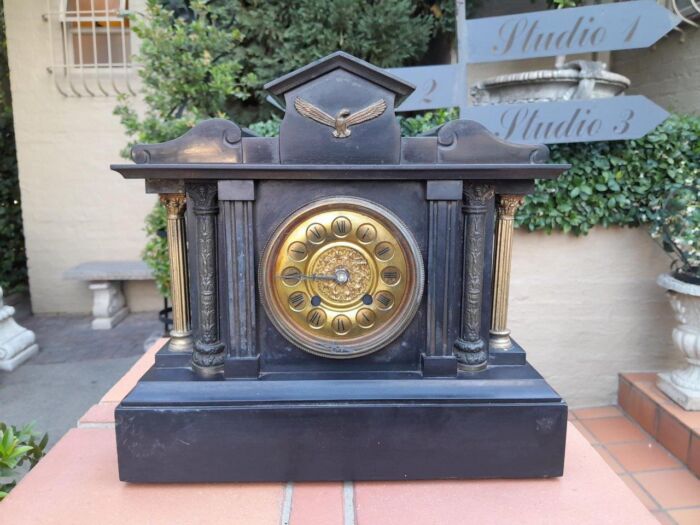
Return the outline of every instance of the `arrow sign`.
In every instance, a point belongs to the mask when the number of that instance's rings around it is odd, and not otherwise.
[[[468,108],[466,118],[479,122],[500,138],[511,142],[532,144],[545,143],[564,143],[598,141],[621,140],[640,138],[653,129],[668,117],[667,112],[643,96],[621,96],[616,97],[588,100],[495,105]]]
[[[416,86],[416,90],[396,110],[404,112],[458,106],[460,93],[458,91],[461,87],[458,78],[458,64],[447,65],[427,66],[387,69],[386,71]]]
[[[652,0],[637,0],[624,2],[477,19],[465,20],[467,37],[467,61],[471,63],[490,62],[600,51],[649,47],[678,24],[681,19]]]

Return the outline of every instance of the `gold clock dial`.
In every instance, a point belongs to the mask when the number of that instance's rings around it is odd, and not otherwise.
[[[262,299],[270,319],[285,337],[304,350],[317,355],[335,358],[349,358],[368,354],[385,346],[406,328],[419,306],[423,289],[423,269],[422,258],[415,239],[402,222],[390,211],[370,201],[347,197],[337,197],[315,202],[297,211],[280,225],[272,236],[264,251],[259,274]]]

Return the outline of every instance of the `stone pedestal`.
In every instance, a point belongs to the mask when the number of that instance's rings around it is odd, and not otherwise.
[[[119,281],[94,281],[89,284],[89,288],[93,293],[93,314],[94,318],[91,325],[93,329],[99,330],[104,329],[111,329],[124,319],[128,314],[128,308],[125,306],[126,302],[122,290],[122,283]]]
[[[674,328],[672,335],[675,346],[685,355],[688,364],[686,368],[658,374],[657,387],[686,410],[700,410],[700,286],[682,282],[667,274],[663,274],[657,280],[658,284],[667,289],[667,294],[679,325]]]
[[[13,318],[15,310],[12,306],[4,305],[2,288],[0,288],[0,370],[12,371],[25,361],[37,353],[39,348],[35,342],[37,338],[33,332],[17,324]]]

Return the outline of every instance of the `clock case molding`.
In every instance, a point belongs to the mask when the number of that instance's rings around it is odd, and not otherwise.
[[[394,109],[415,87],[359,59],[338,51],[264,86],[287,107],[278,137],[260,137],[228,120],[208,119],[177,139],[160,144],[133,146],[133,163],[111,166],[128,179],[145,179],[147,193],[184,194],[193,352],[172,351],[166,343],[156,355],[155,362],[115,410],[120,479],[133,482],[175,482],[427,479],[481,477],[549,477],[562,475],[567,414],[566,404],[526,360],[525,352],[515,341],[510,349],[489,348],[494,270],[495,201],[499,195],[523,195],[532,191],[535,179],[556,177],[569,166],[550,163],[547,147],[510,144],[494,136],[478,123],[456,119],[420,137],[402,138]],[[278,333],[260,302],[257,275],[262,250],[278,224],[298,209],[318,199],[342,196],[368,199],[394,212],[414,234],[423,255],[426,288],[418,312],[403,333],[383,349],[355,359],[329,359],[302,352]],[[343,107],[355,112],[383,99],[387,109],[376,118],[351,126],[349,138],[334,138],[332,129],[297,112],[294,102],[298,97],[333,115]]]

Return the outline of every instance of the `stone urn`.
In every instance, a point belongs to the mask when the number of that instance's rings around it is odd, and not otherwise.
[[[478,83],[471,89],[471,95],[475,105],[479,106],[483,105],[517,103],[558,101],[602,98],[620,95],[629,87],[630,81],[627,77],[608,71],[605,62],[579,60],[565,63],[554,69],[531,71],[497,76]]]
[[[686,410],[700,410],[700,284],[693,284],[679,280],[669,274],[661,274],[656,282],[666,290],[678,324],[671,333],[675,345],[684,355],[688,364],[686,368],[658,374],[657,387]]]

